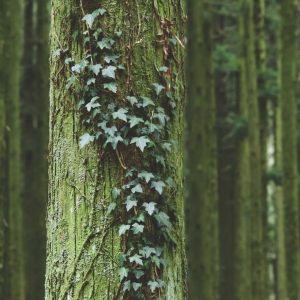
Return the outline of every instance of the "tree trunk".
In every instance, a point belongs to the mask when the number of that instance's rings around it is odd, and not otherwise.
[[[20,188],[20,174],[21,170],[20,165],[20,147],[19,104],[19,89],[20,67],[21,45],[22,39],[20,22],[22,22],[22,10],[21,1],[15,0],[13,1],[2,1],[0,5],[1,16],[0,25],[0,95],[1,115],[0,140],[1,146],[0,150],[1,166],[0,198],[1,204],[1,222],[0,226],[1,238],[0,254],[1,258],[0,266],[1,270],[0,275],[0,295],[1,299],[15,300],[20,300],[24,299],[23,257],[22,248],[22,222]]]
[[[299,210],[298,191],[297,148],[297,104],[295,95],[296,91],[296,82],[297,78],[296,69],[296,26],[297,22],[296,13],[297,9],[295,1],[289,0],[284,2],[281,7],[282,25],[282,52],[281,56],[282,60],[281,69],[282,72],[281,77],[282,82],[281,87],[281,101],[280,99],[281,111],[282,139],[282,156],[283,178],[283,190],[285,217],[285,235],[287,288],[288,298],[291,300],[295,300],[299,298],[299,278],[300,274],[299,247]]]
[[[44,285],[46,250],[46,231],[45,224],[47,192],[47,167],[48,117],[49,77],[48,64],[49,57],[48,44],[48,28],[49,22],[48,1],[40,0],[25,0],[25,9],[24,43],[23,60],[23,68],[21,97],[22,113],[21,117],[22,127],[22,158],[23,190],[22,194],[23,202],[23,208],[24,248],[26,299],[44,299]]]
[[[109,146],[105,148],[100,145],[88,145],[85,149],[79,150],[79,137],[82,133],[81,117],[77,110],[76,96],[72,96],[66,87],[68,73],[63,61],[70,55],[78,61],[84,52],[81,32],[83,15],[88,14],[97,6],[97,2],[66,0],[53,0],[52,5],[52,20],[50,32],[51,39],[50,98],[49,184],[49,200],[47,212],[47,239],[46,299],[129,299],[119,281],[118,270],[119,265],[117,257],[126,247],[126,241],[118,236],[117,228],[122,220],[112,218],[107,215],[107,208],[111,201],[111,189],[124,183],[125,169],[133,161],[141,165],[146,164],[138,152],[128,152],[127,148],[117,147],[117,153]],[[180,0],[172,1],[139,2],[115,0],[101,2],[101,7],[107,11],[102,30],[112,33],[122,30],[122,35],[116,47],[126,71],[126,76],[119,76],[118,83],[123,86],[116,96],[125,99],[128,93],[149,96],[152,84],[159,81],[157,69],[164,65],[166,57],[170,58],[168,35],[173,35],[173,43],[177,43],[171,57],[174,61],[170,78],[171,89],[175,91],[174,96],[177,106],[170,130],[170,136],[175,142],[175,148],[166,161],[167,168],[176,179],[176,189],[168,201],[174,212],[174,222],[176,229],[172,237],[176,246],[164,247],[167,264],[162,275],[167,286],[163,291],[165,299],[185,299],[185,265],[183,237],[182,158],[182,108],[184,95],[183,82],[183,55],[181,38],[183,38],[183,5]],[[55,55],[57,47],[61,49],[61,55],[58,59]],[[67,47],[69,52],[63,52]]]
[[[217,157],[216,112],[216,107],[214,91],[214,82],[211,55],[212,50],[211,41],[211,16],[204,16],[204,5],[202,1],[192,0],[188,2],[188,16],[189,20],[188,27],[187,72],[188,91],[187,96],[186,122],[187,126],[186,133],[186,197],[185,211],[187,242],[188,274],[188,281],[189,299],[215,300],[219,298],[218,222]]]

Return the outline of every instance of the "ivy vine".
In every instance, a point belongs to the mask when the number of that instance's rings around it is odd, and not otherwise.
[[[168,126],[176,106],[172,93],[171,82],[171,59],[167,52],[171,50],[176,41],[171,35],[170,22],[162,22],[164,42],[163,46],[165,65],[157,69],[160,78],[159,82],[154,82],[150,88],[150,95],[140,95],[138,91],[132,91],[127,96],[122,87],[127,70],[122,63],[122,54],[115,49],[122,34],[121,30],[111,33],[105,32],[101,25],[108,14],[106,10],[101,7],[88,14],[84,14],[82,21],[82,33],[74,32],[73,37],[83,42],[83,56],[78,62],[73,58],[67,49],[57,49],[55,55],[63,60],[69,74],[66,87],[77,101],[77,107],[80,112],[83,124],[87,131],[79,139],[80,149],[91,143],[96,143],[102,148],[109,152],[114,151],[124,171],[123,185],[113,188],[111,192],[111,201],[106,213],[122,221],[119,225],[118,232],[122,240],[122,251],[119,270],[120,286],[118,294],[123,293],[123,298],[132,299],[159,298],[165,286],[163,279],[163,271],[166,264],[164,257],[164,250],[166,243],[171,241],[172,224],[169,216],[166,202],[171,190],[175,187],[174,180],[170,177],[166,160],[168,153],[172,151],[173,142],[169,140],[169,131]],[[124,153],[129,154],[125,160]]]

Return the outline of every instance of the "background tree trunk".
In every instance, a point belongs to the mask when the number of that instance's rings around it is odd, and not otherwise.
[[[299,253],[299,221],[298,180],[298,172],[297,168],[298,164],[297,153],[297,104],[295,96],[296,92],[296,82],[297,78],[296,69],[296,61],[297,41],[296,37],[297,11],[296,2],[289,0],[281,4],[282,28],[282,52],[281,56],[282,60],[281,67],[282,72],[281,77],[282,82],[281,87],[281,99],[280,103],[281,107],[282,143],[283,190],[285,215],[285,235],[287,282],[287,288],[288,298],[292,300],[298,299],[300,290],[299,287],[300,266]]]
[[[211,55],[212,51],[211,38],[211,16],[201,0],[191,0],[187,2],[189,20],[188,27],[187,72],[187,82],[188,86],[187,95],[186,122],[187,126],[186,137],[186,199],[185,210],[187,243],[188,277],[189,299],[194,300],[198,299],[209,300],[219,299],[219,276],[218,229],[217,150],[216,113],[216,104],[214,92],[214,82]]]
[[[120,240],[111,219],[107,217],[106,210],[111,200],[111,189],[123,182],[124,173],[113,152],[102,155],[103,149],[91,146],[79,151],[78,138],[81,134],[80,116],[76,109],[76,105],[66,89],[66,75],[63,63],[53,55],[57,48],[68,48],[74,58],[79,58],[83,50],[81,43],[77,43],[72,37],[76,30],[80,30],[79,23],[83,17],[78,0],[54,0],[52,4],[51,43],[50,128],[49,167],[49,196],[47,230],[48,241],[47,248],[46,299],[70,299],[117,299],[119,287],[117,256],[120,250]],[[131,66],[129,76],[134,90],[143,95],[147,95],[152,83],[157,82],[158,75],[155,68],[162,66],[164,53],[157,34],[161,34],[163,21],[167,19],[172,22],[172,29],[179,40],[183,37],[183,3],[179,0],[171,1],[140,2],[115,0],[111,1],[105,0],[100,4],[106,9],[109,16],[106,20],[105,26],[108,31],[123,30],[123,36],[119,46],[125,65]],[[177,246],[167,253],[167,265],[164,272],[166,284],[165,299],[185,299],[185,269],[183,235],[182,162],[182,101],[184,97],[183,82],[183,54],[179,43],[174,54],[178,67],[173,71],[176,78],[174,89],[176,90],[177,112],[172,128],[172,137],[177,143],[176,149],[168,159],[168,163],[173,167],[178,189],[170,202],[176,213],[177,219],[175,241]],[[83,7],[87,14],[93,4],[83,1]]]
[[[0,21],[0,87],[1,123],[0,134],[1,180],[0,185],[1,217],[0,227],[1,237],[0,255],[1,259],[0,266],[1,270],[0,275],[0,298],[10,300],[24,300],[24,294],[23,253],[22,250],[22,219],[20,189],[21,180],[20,155],[20,129],[19,106],[19,95],[20,63],[22,39],[20,22],[22,22],[22,6],[20,0],[2,1],[0,5],[1,16]]]
[[[48,42],[49,34],[49,4],[47,0],[25,0],[25,9],[24,43],[23,58],[23,67],[21,95],[22,149],[22,168],[23,178],[22,193],[24,256],[25,283],[26,289],[26,299],[44,299],[44,284],[46,252],[46,228],[45,224],[46,212],[47,188],[47,158],[48,136],[48,124],[49,68],[48,64],[49,56]]]

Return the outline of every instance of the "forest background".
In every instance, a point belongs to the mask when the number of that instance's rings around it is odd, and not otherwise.
[[[106,0],[100,1],[70,0],[0,0],[0,299],[11,300],[147,299],[236,300],[300,300],[300,283],[299,118],[299,19],[300,3],[293,0],[228,0],[220,1],[188,0]]]

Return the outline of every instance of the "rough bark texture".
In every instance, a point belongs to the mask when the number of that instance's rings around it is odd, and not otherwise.
[[[80,120],[74,100],[66,90],[66,73],[61,61],[53,56],[55,50],[62,47],[69,48],[73,57],[81,57],[82,46],[72,39],[73,32],[79,29],[79,23],[82,18],[79,1],[71,0],[53,0],[52,5],[52,19],[50,32],[51,40],[50,131],[49,158],[49,194],[47,232],[48,239],[47,248],[46,300],[79,299],[114,299],[119,287],[117,256],[119,252],[120,240],[114,226],[118,225],[105,214],[110,201],[111,187],[118,186],[125,174],[113,153],[101,154],[104,150],[93,145],[79,151],[78,140],[82,130]],[[181,1],[152,1],[140,2],[115,0],[111,1],[106,0],[100,3],[109,13],[105,26],[111,30],[123,30],[123,37],[119,47],[124,56],[124,64],[129,58],[132,64],[130,68],[133,89],[140,94],[148,94],[152,83],[157,82],[157,73],[155,68],[163,63],[163,51],[160,43],[156,43],[161,21],[165,18],[173,21],[173,29],[179,39],[182,38],[183,5]],[[168,157],[168,163],[173,165],[178,187],[177,193],[170,203],[176,211],[177,223],[176,247],[166,254],[168,263],[164,273],[166,284],[165,299],[185,299],[185,268],[183,238],[182,163],[182,149],[181,145],[182,133],[182,101],[184,97],[182,63],[183,59],[182,51],[178,45],[178,50],[175,54],[179,66],[175,71],[178,108],[172,129],[173,139],[177,141],[176,151]],[[83,0],[83,6],[88,14],[91,4]]]
[[[49,96],[48,45],[48,32],[49,22],[48,1],[40,0],[25,0],[25,17],[24,36],[23,67],[21,95],[22,145],[22,158],[23,188],[22,192],[23,210],[24,248],[26,299],[44,299],[44,283],[46,251],[46,231],[45,224],[47,192],[47,154],[48,132],[48,100]]]
[[[211,59],[211,22],[209,12],[204,16],[205,7],[203,1],[191,0],[187,2],[188,14],[188,37],[187,60],[187,79],[188,89],[187,94],[186,123],[186,194],[185,210],[187,243],[188,271],[188,281],[189,299],[194,300],[198,299],[209,300],[219,299],[218,223],[217,178],[217,148],[216,125],[216,106],[214,92],[214,83]]]
[[[283,186],[283,191],[285,215],[285,234],[287,290],[287,295],[290,300],[295,300],[299,298],[299,278],[300,274],[299,245],[299,211],[298,188],[297,151],[297,106],[295,94],[296,92],[296,82],[297,78],[296,71],[296,26],[297,22],[296,15],[296,3],[292,0],[287,0],[281,5],[282,27],[282,64],[281,69],[282,73],[281,78],[282,82],[281,87],[281,103],[282,147]]]
[[[0,134],[1,180],[0,185],[1,217],[0,226],[1,238],[0,255],[1,259],[0,266],[1,270],[0,275],[0,298],[10,300],[24,300],[24,287],[22,241],[22,223],[20,189],[20,153],[19,98],[20,59],[21,51],[21,31],[20,22],[22,22],[22,10],[21,1],[16,0],[14,1],[1,1],[0,8],[1,13],[0,24],[0,108],[1,121]]]

